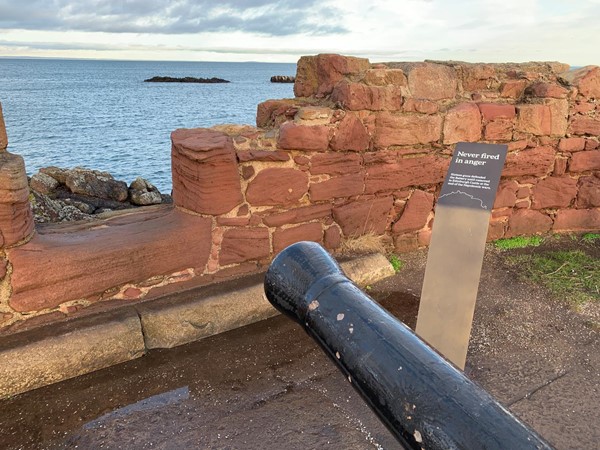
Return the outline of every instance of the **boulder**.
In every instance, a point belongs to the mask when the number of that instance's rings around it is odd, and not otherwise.
[[[108,172],[99,171],[82,168],[75,168],[67,172],[65,183],[71,192],[77,194],[123,202],[127,200],[128,194],[127,183],[115,180]]]
[[[135,205],[143,206],[148,205],[158,204],[162,203],[162,199],[161,194],[155,186],[143,178],[137,177],[131,184],[128,189],[130,202]]]
[[[59,187],[60,183],[54,178],[44,173],[40,172],[32,176],[29,182],[30,188],[38,193],[47,195],[51,194]]]
[[[84,203],[76,202],[82,206],[80,208],[73,204],[69,204],[65,201],[50,198],[50,196],[34,191],[32,193],[33,197],[31,203],[34,219],[36,223],[51,223],[72,221],[85,220],[94,220],[91,215],[95,209]],[[88,213],[82,211],[82,209],[87,209]]]

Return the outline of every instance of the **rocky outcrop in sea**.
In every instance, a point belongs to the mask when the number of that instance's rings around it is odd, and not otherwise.
[[[184,83],[228,83],[231,81],[215,77],[208,78],[186,77],[179,78],[177,77],[160,76],[157,76],[144,80],[144,82],[151,82]]]
[[[136,178],[129,186],[124,181],[116,180],[110,173],[101,171],[78,167],[73,169],[64,169],[52,166],[43,168],[29,179],[30,197],[35,221],[39,223],[59,222],[81,220],[93,220],[100,214],[112,211],[171,202],[171,195],[161,194],[159,190],[148,181],[140,177]]]

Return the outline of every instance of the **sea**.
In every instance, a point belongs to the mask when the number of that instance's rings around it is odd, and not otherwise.
[[[31,176],[42,167],[51,166],[70,168],[78,166],[110,172],[115,178],[130,183],[139,175],[157,186],[163,194],[171,191],[170,133],[177,128],[207,127],[218,124],[255,124],[257,104],[268,99],[293,98],[293,84],[270,83],[272,75],[295,75],[296,64],[244,62],[174,62],[32,59],[0,59],[0,97],[9,140],[9,151],[24,156],[27,173]],[[172,83],[148,83],[143,81],[154,76],[221,78],[231,82],[220,84]]]

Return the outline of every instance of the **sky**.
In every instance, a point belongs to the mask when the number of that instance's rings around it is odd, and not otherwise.
[[[600,64],[600,0],[281,0],[229,0],[219,1],[195,0],[0,0],[0,57],[44,57],[147,60],[295,62],[301,56],[322,53],[337,53],[369,58],[372,62],[395,61],[418,61],[429,59],[478,62],[560,61],[576,66]]]

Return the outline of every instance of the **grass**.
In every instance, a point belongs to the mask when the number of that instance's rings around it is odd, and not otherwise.
[[[540,236],[519,236],[510,238],[500,239],[494,242],[494,244],[497,248],[501,250],[505,250],[535,246],[539,246],[543,242],[543,238]]]
[[[516,255],[507,257],[508,263],[520,270],[523,276],[543,285],[558,298],[562,298],[575,305],[579,305],[589,302],[600,302],[600,260],[592,257],[580,250],[571,250],[567,251],[552,251],[536,255]]]
[[[389,255],[389,260],[393,268],[396,273],[400,271],[402,268],[404,264],[404,262],[399,259],[397,255],[393,254]]]
[[[375,235],[374,233],[368,233],[363,235],[349,238],[342,241],[339,251],[343,254],[352,254],[379,253],[386,253],[385,245],[383,241],[383,237],[379,235]]]
[[[593,243],[598,240],[600,240],[600,234],[598,233],[587,233],[582,236],[581,240],[586,243]]]

